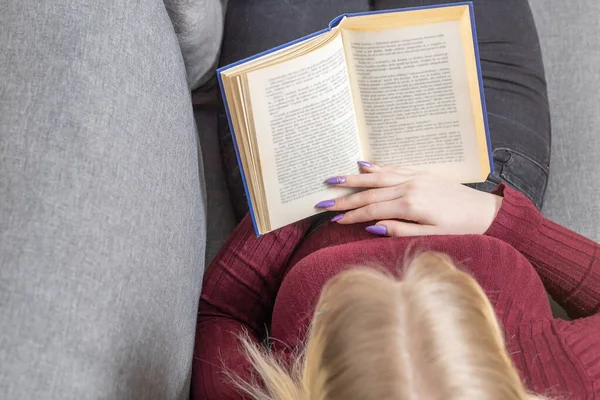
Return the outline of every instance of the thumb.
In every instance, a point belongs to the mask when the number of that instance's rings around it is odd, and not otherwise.
[[[366,228],[367,232],[382,236],[395,237],[418,236],[436,235],[436,227],[429,225],[423,225],[415,223],[392,220],[383,220],[385,221],[380,221],[373,225]]]

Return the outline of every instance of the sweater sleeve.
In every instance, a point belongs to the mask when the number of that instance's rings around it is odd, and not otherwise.
[[[526,386],[535,393],[543,394],[553,399],[596,399],[600,389],[600,350],[598,334],[600,330],[600,314],[571,321],[566,321],[558,319],[542,319],[520,324],[517,328],[512,330],[507,345],[512,358]]]
[[[192,399],[233,399],[242,397],[234,390],[227,372],[232,373],[241,378],[248,378],[250,366],[240,351],[239,336],[246,335],[251,341],[258,343],[266,334],[266,327],[269,323],[276,296],[290,257],[311,226],[310,220],[305,220],[260,237],[255,236],[250,218],[246,216],[225,244],[207,270],[203,282],[203,288],[199,304],[194,355],[192,385]]]
[[[503,184],[495,192],[504,198],[498,214],[486,234],[505,241],[526,256],[536,269],[550,295],[574,317],[583,317],[600,312],[600,245],[543,217],[527,197]]]

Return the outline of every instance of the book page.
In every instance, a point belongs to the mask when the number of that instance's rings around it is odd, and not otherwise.
[[[341,35],[328,44],[302,57],[249,73],[247,76],[264,186],[272,230],[315,214],[320,211],[313,207],[317,202],[350,193],[348,189],[332,188],[323,182],[330,176],[344,175],[358,172],[357,162],[361,156],[357,125]]]
[[[366,157],[379,164],[403,166],[436,173],[461,182],[472,182],[482,179],[481,161],[462,39],[460,20],[383,30],[343,30],[343,34],[353,90],[358,95],[355,99],[359,128]]]

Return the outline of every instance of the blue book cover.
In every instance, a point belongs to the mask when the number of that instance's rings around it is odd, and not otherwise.
[[[401,13],[419,10],[434,9],[449,7],[467,6],[469,10],[476,65],[479,83],[479,87],[485,132],[490,171],[494,173],[494,168],[486,107],[480,61],[473,5],[470,1],[456,3],[386,10],[343,14],[333,19],[327,28],[313,33],[236,62],[217,69],[217,76],[226,113],[239,167],[245,190],[245,194],[247,199],[254,228],[257,236],[261,235],[258,228],[256,216],[254,212],[254,208],[246,179],[246,172],[243,167],[241,159],[239,146],[227,99],[223,85],[223,80],[222,73],[234,67],[244,64],[272,53],[311,39],[328,32],[337,27],[344,18],[349,18],[375,14],[396,13]]]

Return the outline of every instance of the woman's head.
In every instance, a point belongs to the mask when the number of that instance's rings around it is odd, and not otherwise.
[[[242,385],[256,399],[298,400],[371,399],[530,399],[508,355],[501,330],[492,307],[481,288],[473,278],[456,268],[448,256],[438,253],[422,253],[407,266],[402,281],[373,269],[357,268],[348,270],[331,279],[322,290],[304,350],[292,371],[288,372],[273,356],[259,351],[246,343],[249,356],[265,384],[262,388]]]

